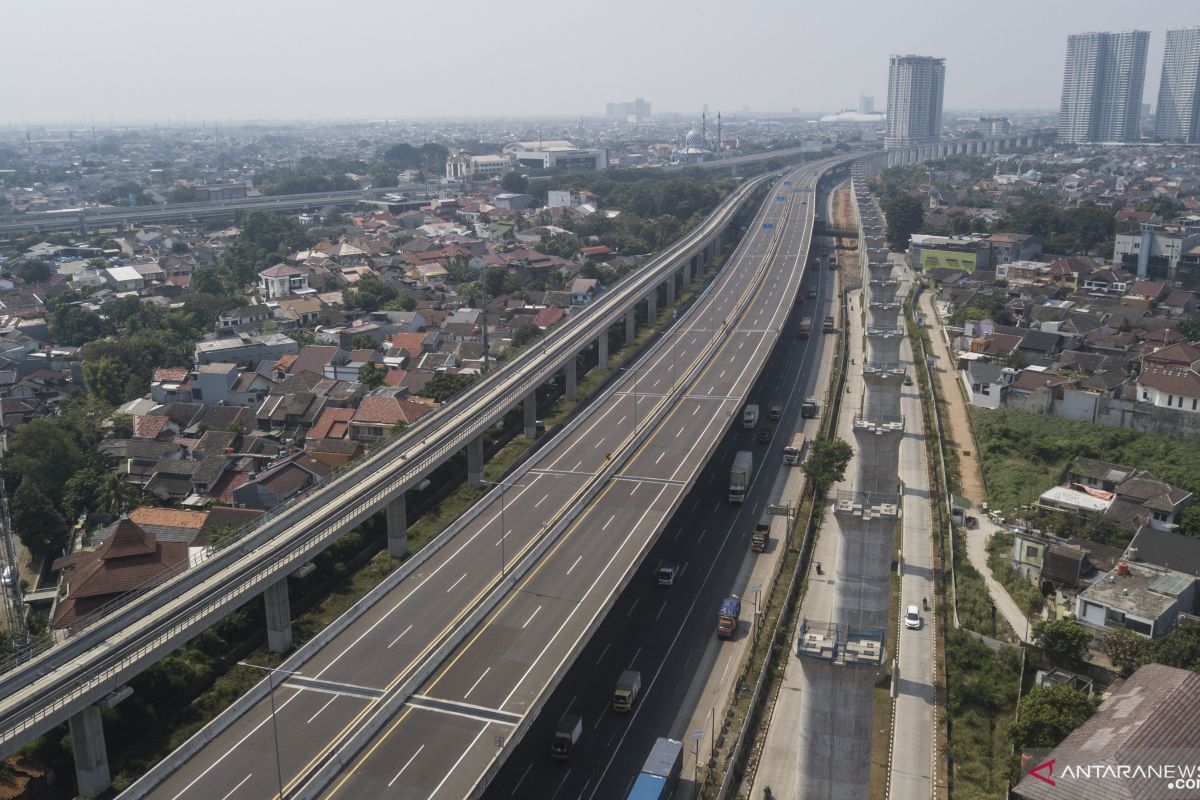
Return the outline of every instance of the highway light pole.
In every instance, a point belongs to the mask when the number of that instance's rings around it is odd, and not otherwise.
[[[268,679],[271,719],[279,796],[280,800],[284,797],[284,788],[281,765],[277,724],[276,719],[276,707],[274,699],[274,677],[277,672],[289,676],[302,675],[300,671],[291,671],[259,665],[239,660],[238,665],[267,672]]]
[[[505,511],[506,501],[505,496],[508,487],[515,486],[523,486],[523,484],[511,483],[500,481],[490,481],[481,479],[480,483],[488,485],[501,487],[500,500],[500,512],[499,516],[500,528],[499,542],[501,557],[501,577],[503,578],[506,574],[506,564],[505,541],[507,533],[505,522]]]

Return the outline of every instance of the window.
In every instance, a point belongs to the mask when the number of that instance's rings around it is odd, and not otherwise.
[[[1122,626],[1125,625],[1126,617],[1124,612],[1116,609],[1105,607],[1105,621],[1106,625]]]
[[[1167,400],[1167,404],[1166,402],[1167,407],[1171,407],[1173,404],[1173,395],[1169,394]]]
[[[1027,545],[1025,549],[1025,559],[1034,559],[1038,558],[1039,552],[1037,545]]]
[[[1125,619],[1125,627],[1128,629],[1146,636],[1153,636],[1153,626],[1152,624],[1133,619]]]

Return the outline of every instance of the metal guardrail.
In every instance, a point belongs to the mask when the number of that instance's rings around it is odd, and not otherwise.
[[[322,484],[321,493],[307,495],[264,515],[268,523],[285,515],[296,517],[306,533],[269,553],[237,566],[229,563],[244,558],[268,536],[244,531],[219,543],[225,563],[209,569],[198,568],[185,573],[189,587],[172,587],[189,591],[212,579],[216,572],[236,566],[240,577],[236,590],[199,604],[193,602],[189,609],[168,609],[168,613],[184,614],[118,647],[126,652],[101,661],[84,681],[73,681],[71,690],[44,703],[43,698],[55,688],[48,687],[7,715],[10,722],[0,732],[0,741],[7,741],[86,695],[116,689],[117,676],[138,660],[172,647],[172,643],[192,626],[212,620],[227,606],[239,603],[261,591],[264,583],[277,581],[303,555],[332,538],[407,487],[402,485],[459,450],[484,424],[483,417],[456,428],[451,436],[428,450],[417,461],[407,460],[402,448],[430,435],[433,429],[473,403],[501,393],[523,397],[557,370],[557,358],[594,337],[597,326],[604,331],[624,315],[624,304],[637,301],[680,257],[693,258],[705,239],[719,229],[754,190],[776,175],[772,174],[747,182],[686,241],[654,261],[639,279],[604,297],[576,318],[582,320],[572,329],[560,329],[556,341],[547,342],[541,353],[528,351],[450,404],[433,419],[418,424],[370,455],[368,476],[356,474],[363,465],[337,472]],[[326,508],[322,493],[344,487],[353,493],[367,479],[393,467],[389,460],[397,456],[408,466],[400,476],[390,475],[386,484],[364,495],[361,491],[348,512],[318,514],[320,525],[314,534],[310,512]],[[97,638],[124,627],[125,620],[113,620]],[[143,597],[161,587],[161,582],[146,587],[133,598]],[[51,666],[35,673],[34,680],[57,668]],[[532,365],[532,374],[512,374]],[[17,676],[4,676],[10,687]],[[21,674],[20,684],[28,683],[28,675]],[[529,364],[540,357],[541,364]]]

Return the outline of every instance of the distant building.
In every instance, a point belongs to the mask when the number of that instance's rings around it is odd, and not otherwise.
[[[540,142],[515,142],[506,146],[503,152],[522,166],[536,170],[550,169],[599,171],[608,167],[609,151],[603,148],[579,148],[564,140]]]
[[[1113,257],[1114,264],[1135,273],[1140,279],[1175,281],[1183,255],[1200,244],[1200,227],[1143,223],[1138,233],[1118,234],[1115,238]]]
[[[446,164],[446,178],[452,180],[458,180],[470,178],[489,178],[501,176],[513,170],[514,162],[512,158],[506,155],[470,155],[463,153],[458,153],[448,158]]]
[[[945,72],[944,59],[912,55],[890,57],[887,108],[887,128],[885,138],[885,148],[889,149],[938,141],[941,135]]]
[[[1083,33],[1069,36],[1060,104],[1058,135],[1060,141],[1075,143],[1096,142],[1133,142],[1139,139],[1139,125],[1149,33],[1145,31]]]
[[[991,265],[992,247],[987,237],[977,236],[952,237],[920,234],[915,234],[911,237],[909,251],[909,260],[914,269],[923,270],[946,268],[970,273],[976,270],[988,269]]]
[[[640,97],[630,102],[610,102],[606,104],[606,119],[635,123],[645,122],[651,118],[651,104]]]
[[[315,294],[315,290],[309,288],[306,273],[294,267],[281,263],[265,269],[259,273],[259,287],[262,294],[268,301],[298,294]]]
[[[244,363],[256,364],[265,360],[274,361],[285,355],[294,355],[299,353],[299,346],[296,341],[282,334],[275,333],[255,335],[244,334],[234,337],[222,338],[198,342],[195,347],[194,359],[197,364],[207,364],[215,362]]]
[[[1155,121],[1155,135],[1158,140],[1193,144],[1200,143],[1200,26],[1167,30]]]
[[[863,94],[860,94],[858,106],[858,112],[861,114],[874,114],[874,97]]]

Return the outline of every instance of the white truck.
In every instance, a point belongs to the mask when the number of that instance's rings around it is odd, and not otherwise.
[[[743,503],[749,486],[752,473],[753,459],[751,451],[738,451],[731,467],[729,486],[729,499],[731,503]]]
[[[742,423],[744,429],[751,430],[757,426],[759,418],[759,408],[757,404],[747,404],[743,410]]]
[[[626,712],[630,711],[640,691],[641,685],[641,676],[639,671],[631,670],[625,670],[621,674],[617,682],[614,692],[611,705],[614,710],[620,712]]]

